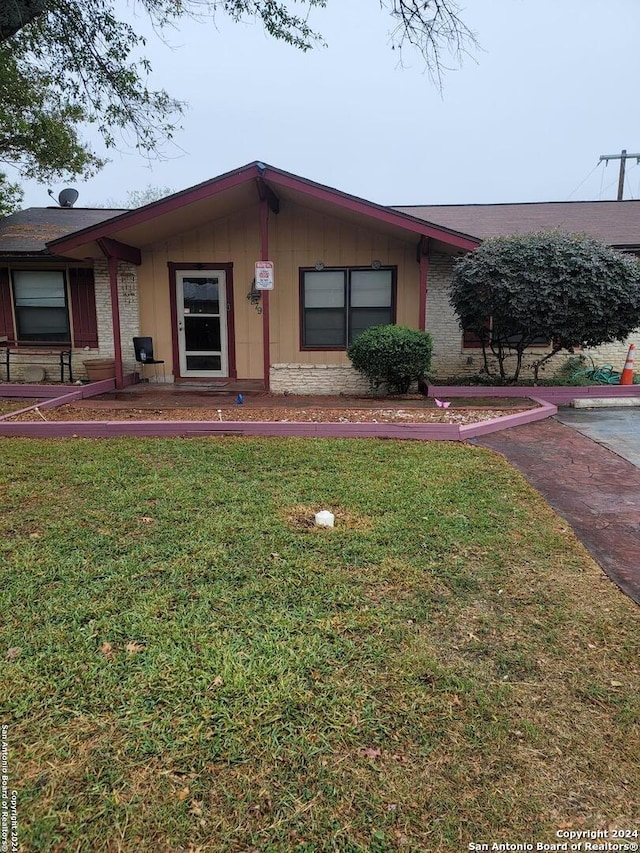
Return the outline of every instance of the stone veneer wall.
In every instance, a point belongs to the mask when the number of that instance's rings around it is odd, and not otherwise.
[[[368,394],[369,389],[368,381],[354,370],[350,365],[345,366],[316,364],[281,363],[272,365],[270,371],[271,392],[276,393],[335,395],[341,394],[354,395]]]

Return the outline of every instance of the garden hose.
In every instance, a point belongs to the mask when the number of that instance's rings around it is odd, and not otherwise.
[[[596,384],[606,384],[615,385],[619,384],[621,375],[619,371],[614,370],[612,365],[607,364],[597,367],[594,365],[590,368],[576,371],[572,376],[572,379],[578,381],[584,378]]]

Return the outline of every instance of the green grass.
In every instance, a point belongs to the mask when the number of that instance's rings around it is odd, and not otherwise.
[[[639,826],[640,685],[637,607],[606,581],[564,524],[501,458],[470,446],[383,441],[229,440],[2,441],[0,542],[2,694],[9,734],[10,787],[18,790],[21,851],[345,851],[460,851],[471,841],[554,841],[557,827]],[[326,507],[336,512],[335,531],[310,527],[313,512]]]

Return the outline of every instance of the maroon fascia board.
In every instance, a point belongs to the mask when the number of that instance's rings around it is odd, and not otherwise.
[[[110,227],[91,226],[76,232],[67,237],[52,241],[46,245],[50,250],[61,254],[87,242],[116,233],[123,229],[152,220],[156,217],[179,209],[187,204],[210,197],[245,183],[259,175],[256,164],[252,163],[239,169],[172,195],[145,206],[125,213],[110,220]]]
[[[97,225],[80,230],[66,237],[47,242],[47,247],[56,254],[63,254],[89,241],[115,234],[122,230],[177,210],[186,205],[215,195],[241,185],[257,178],[285,188],[295,190],[314,198],[404,229],[416,234],[431,237],[465,251],[475,249],[481,241],[471,236],[440,227],[411,216],[275,168],[254,162],[238,169],[132,211],[127,212]]]
[[[476,248],[481,241],[474,237],[440,227],[404,214],[398,217],[398,212],[370,201],[356,197],[297,176],[266,166],[265,178],[278,186],[300,191],[316,199],[336,204],[340,207],[374,218],[387,224],[394,225],[424,236],[432,237],[460,249],[470,251]]]

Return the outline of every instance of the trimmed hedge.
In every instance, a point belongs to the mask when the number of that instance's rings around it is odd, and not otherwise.
[[[368,379],[372,391],[379,389],[381,385],[386,385],[389,391],[404,393],[408,391],[412,383],[421,379],[429,372],[433,347],[431,335],[425,332],[398,325],[382,325],[371,327],[360,334],[347,349],[347,354],[356,370]]]

